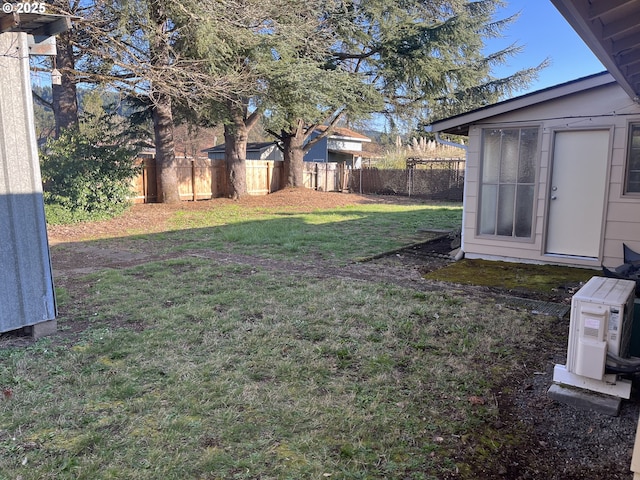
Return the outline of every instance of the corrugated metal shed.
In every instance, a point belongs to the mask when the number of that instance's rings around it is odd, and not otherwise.
[[[60,20],[53,16],[29,17],[31,28],[14,15],[3,15],[0,19],[0,28],[4,33],[0,34],[0,126],[0,333],[48,322],[55,322],[55,301],[44,211],[42,188],[34,123],[29,63],[29,50],[27,33],[34,33],[33,29],[48,30],[46,26]]]

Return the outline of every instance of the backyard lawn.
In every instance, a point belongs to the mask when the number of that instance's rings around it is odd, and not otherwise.
[[[5,334],[0,342],[0,479],[416,479],[553,478],[542,460],[531,467],[546,476],[519,477],[511,473],[528,471],[522,456],[544,453],[544,446],[528,447],[532,427],[510,415],[515,390],[549,363],[540,349],[553,345],[549,332],[558,330],[558,319],[496,305],[489,296],[467,296],[434,284],[419,288],[421,279],[405,265],[372,264],[360,271],[356,260],[430,238],[432,230],[456,229],[460,223],[460,205],[399,202],[339,194],[330,206],[284,196],[283,203],[214,201],[169,208],[139,205],[120,220],[50,229],[59,313],[57,335],[35,342]]]

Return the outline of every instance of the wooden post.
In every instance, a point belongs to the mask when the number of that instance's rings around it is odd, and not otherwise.
[[[316,162],[314,166],[314,171],[312,179],[312,186],[314,190],[317,190],[318,188],[318,176],[319,174],[318,165]]]
[[[147,194],[148,196],[147,179],[148,176],[147,171],[147,163],[146,159],[142,159],[142,187],[143,203],[148,203],[148,201]]]
[[[191,159],[191,173],[192,193],[194,203],[197,200],[196,183],[195,162],[195,159]]]
[[[267,194],[271,193],[271,183],[270,178],[271,174],[270,163],[267,159],[266,165],[267,169],[266,179],[267,181],[266,191],[267,189]]]
[[[325,167],[324,186],[324,190],[326,193],[328,186],[328,162],[329,161],[325,162]]]

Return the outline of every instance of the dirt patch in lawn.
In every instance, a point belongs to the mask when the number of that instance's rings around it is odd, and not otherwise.
[[[494,393],[500,414],[478,442],[466,444],[462,438],[458,455],[460,464],[470,469],[452,478],[477,479],[554,479],[561,480],[584,479],[631,480],[630,463],[640,405],[635,387],[631,401],[625,401],[619,417],[608,417],[589,411],[578,410],[552,401],[547,396],[554,364],[566,362],[567,317],[551,320],[549,331],[522,357],[527,361],[522,370],[528,374],[516,374]],[[118,250],[117,245],[103,248],[84,242],[90,239],[119,237],[131,232],[144,233],[162,232],[167,229],[170,217],[177,210],[205,210],[231,203],[250,206],[281,207],[302,211],[368,203],[422,203],[419,199],[385,196],[370,196],[291,189],[260,197],[248,197],[237,202],[225,199],[167,205],[157,204],[137,205],[121,217],[113,220],[49,228],[53,267],[58,285],[82,292],[82,276],[88,272],[103,268],[122,268],[164,258],[152,252],[136,253]],[[517,286],[480,284],[480,275],[466,270],[467,284],[458,277],[446,277],[447,269],[464,268],[464,263],[454,264],[447,254],[453,246],[449,237],[444,234],[438,240],[416,245],[361,262],[339,267],[313,260],[313,265],[300,261],[273,261],[250,255],[240,255],[209,251],[180,252],[167,257],[184,256],[206,257],[225,264],[247,264],[266,269],[285,271],[292,274],[350,278],[375,282],[386,282],[421,291],[446,290],[456,295],[481,296],[490,301],[494,298],[515,295],[555,302],[568,302],[577,284],[560,282],[551,293],[522,288],[523,281]],[[504,277],[506,270],[483,276],[490,278]],[[527,431],[526,441],[512,433]],[[60,341],[71,335],[75,332],[61,332]],[[497,450],[491,447],[497,443],[503,445]],[[496,299],[496,309],[502,307]]]

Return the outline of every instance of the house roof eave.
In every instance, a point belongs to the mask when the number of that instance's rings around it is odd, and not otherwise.
[[[252,151],[252,152],[265,150],[272,147],[276,146],[278,142],[249,142],[246,147],[248,151]],[[221,152],[225,152],[225,143],[218,145],[201,150],[201,152],[210,153]]]
[[[0,13],[0,33],[13,32],[22,32],[37,36],[53,36],[67,31],[71,29],[71,20],[80,18],[66,15],[39,13],[25,13],[12,12],[8,13]]]
[[[572,94],[615,82],[614,76],[607,72],[599,73],[550,87],[506,100],[434,122],[427,129],[432,132],[446,133],[467,136],[470,126],[474,123],[498,115],[510,112]]]
[[[632,0],[550,0],[555,7],[605,67],[610,72],[630,98],[637,102],[640,95],[640,82],[638,78],[638,71],[635,67],[640,60],[640,38],[637,18],[640,13],[640,3]]]

